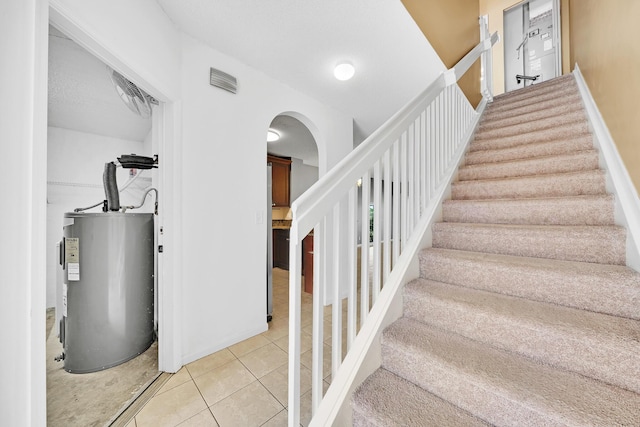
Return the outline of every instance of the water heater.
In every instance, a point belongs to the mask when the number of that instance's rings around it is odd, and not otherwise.
[[[154,340],[154,233],[153,214],[110,211],[95,213],[65,213],[61,249],[63,274],[62,319],[60,326],[60,337],[64,351],[64,369],[69,372],[82,373],[98,371],[126,362],[148,349]]]

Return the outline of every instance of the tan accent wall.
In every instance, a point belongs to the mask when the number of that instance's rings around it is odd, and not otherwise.
[[[479,11],[478,0],[402,0],[403,4],[435,50],[447,68],[451,68],[467,53],[480,42],[479,27]],[[458,83],[472,105],[477,106],[481,99],[480,88],[480,60],[476,62],[462,78]]]
[[[637,190],[640,189],[640,106],[638,102],[640,98],[640,43],[637,36],[640,16],[640,0],[618,0],[612,1],[590,0],[569,0],[570,14],[571,64],[578,64],[600,111],[608,127]]]

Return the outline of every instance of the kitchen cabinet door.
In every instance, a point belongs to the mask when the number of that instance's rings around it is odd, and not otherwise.
[[[302,244],[302,248],[303,252],[302,257],[304,281],[304,291],[308,293],[313,293],[313,240],[314,238],[312,233],[311,233],[305,237]]]
[[[290,207],[290,179],[291,161],[292,160],[273,156],[268,156],[266,160],[272,164],[272,207]]]
[[[273,266],[287,270],[289,269],[289,229],[273,229]]]

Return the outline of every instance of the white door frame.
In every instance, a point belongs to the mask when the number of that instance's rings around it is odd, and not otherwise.
[[[562,42],[561,19],[561,7],[560,0],[552,0],[552,5],[553,11],[552,15],[553,23],[553,30],[554,32],[553,37],[555,41],[556,45],[555,47],[556,51],[556,76],[562,76]]]
[[[561,15],[561,5],[560,0],[552,0],[552,9],[553,31],[553,39],[556,45],[555,48],[556,49],[555,54],[556,58],[555,65],[555,72],[558,77],[562,75],[562,46]],[[504,12],[511,9],[522,6],[522,5],[530,2],[530,0],[523,0],[508,7],[502,11],[504,18]],[[502,33],[505,38],[506,34],[504,30],[504,23],[503,21]],[[506,72],[504,72],[503,82],[507,77]],[[506,91],[506,82],[505,85],[505,93]]]
[[[158,108],[154,108],[154,114],[157,114],[157,132],[152,133],[158,138],[159,169],[158,174],[160,191],[159,200],[162,213],[158,219],[163,231],[158,243],[163,245],[163,253],[159,255],[158,288],[158,367],[160,371],[175,372],[182,366],[181,331],[181,256],[181,202],[180,197],[181,157],[181,103],[145,79],[115,52],[94,38],[82,25],[53,2],[49,2],[49,21],[89,52],[111,67],[121,72],[139,85],[161,102]]]

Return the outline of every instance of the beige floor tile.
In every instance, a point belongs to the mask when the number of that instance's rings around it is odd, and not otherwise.
[[[283,406],[265,389],[259,381],[256,381],[221,401],[211,406],[211,410],[221,427],[254,427],[259,426],[266,422],[283,410]]]
[[[331,374],[331,346],[325,343],[323,346],[323,378],[325,378]],[[308,369],[312,369],[312,350],[310,350],[301,354],[301,365],[307,367]]]
[[[300,419],[301,425],[305,427],[309,425],[312,415],[312,395],[311,391],[304,394],[301,393],[300,404]],[[323,395],[325,394],[329,386],[328,382],[323,382]]]
[[[272,418],[260,427],[287,427],[288,425],[288,413],[286,409],[285,409]]]
[[[191,381],[192,379],[186,367],[182,367],[178,372],[172,375],[156,394],[162,393],[174,388],[179,385],[183,384],[188,381]]]
[[[215,420],[209,408],[207,408],[194,416],[186,420],[178,425],[177,427],[219,427],[218,423]]]
[[[325,341],[331,338],[332,334],[332,325],[330,321],[325,319],[323,322],[323,340]],[[312,335],[313,330],[312,325],[312,323],[301,328],[302,331],[310,335]]]
[[[303,328],[312,325],[313,322],[313,318],[311,314],[303,314],[305,313],[302,314],[301,323],[300,321],[302,329]]]
[[[257,335],[232,346],[228,348],[237,358],[253,351],[270,343],[271,341],[261,335]]]
[[[229,396],[252,382],[256,379],[246,367],[237,360],[235,360],[227,364],[216,368],[194,379],[194,381],[208,405],[210,406]]]
[[[193,379],[220,366],[224,365],[236,359],[236,357],[226,348],[190,363],[186,366]]]
[[[342,357],[343,361],[346,356],[347,350],[347,333],[345,330],[342,334],[341,347],[341,348]],[[331,347],[333,346],[333,344],[332,337],[328,339],[323,342]]]
[[[281,318],[278,319],[274,318],[269,324],[269,329],[261,334],[264,337],[272,341],[279,339],[288,334],[289,328],[288,318],[281,319]]]
[[[207,408],[207,405],[193,382],[189,381],[163,393],[155,396],[151,399],[135,417],[136,427],[147,427],[174,426],[188,419]]]
[[[136,427],[135,418],[133,419],[127,423],[125,427]]]
[[[165,401],[152,400],[138,415],[142,423],[132,424],[127,427],[143,427],[147,425],[216,426],[259,426],[274,427],[287,426],[288,373],[288,271],[274,269],[274,316],[266,332],[191,363],[174,375],[162,388],[154,399],[162,397]],[[302,297],[303,309],[301,350],[301,420],[307,425],[311,415],[311,372],[308,368],[311,364],[311,295],[303,293]],[[325,392],[328,385],[326,380],[331,378],[331,322],[331,306],[324,308],[324,349],[323,372],[325,379],[323,385]],[[171,411],[173,397],[187,392],[195,396],[194,389],[199,392],[200,407],[186,411],[182,406],[176,407],[173,415],[164,415],[167,410]],[[148,411],[160,414],[154,418],[149,417]],[[179,415],[188,411],[189,415]]]
[[[287,363],[288,361],[287,353],[282,350],[277,346],[275,344],[271,343],[239,358],[239,359],[257,378],[261,378],[263,376]]]
[[[289,310],[289,306],[288,293],[283,294],[285,295],[281,295],[275,294],[273,296],[273,310],[272,314],[278,318],[283,314]]]
[[[285,365],[264,376],[259,380],[268,391],[272,393],[281,404],[286,408],[288,404],[288,366]],[[305,367],[301,365],[301,374],[300,389],[301,394],[305,393],[311,389],[311,371]]]
[[[312,348],[312,337],[309,333],[301,332],[301,341],[300,343],[301,353],[304,353]],[[288,347],[289,344],[288,335],[274,341],[274,345],[275,344],[284,351],[288,353],[289,348]]]

